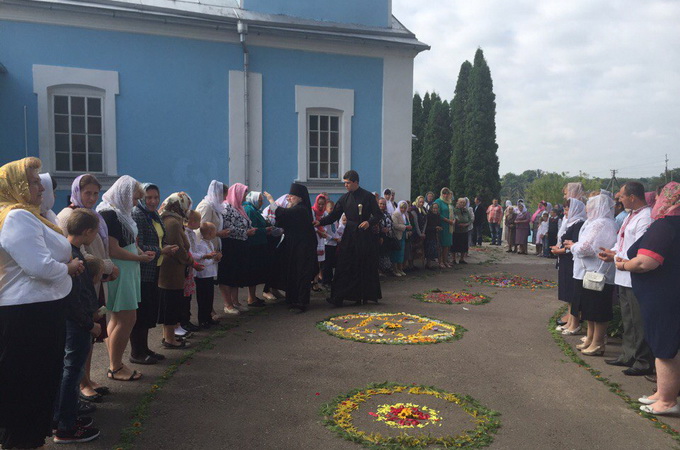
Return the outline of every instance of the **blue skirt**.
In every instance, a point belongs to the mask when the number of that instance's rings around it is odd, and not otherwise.
[[[400,249],[393,251],[390,255],[390,259],[392,263],[399,264],[403,263],[404,259],[405,248],[406,238],[406,231],[402,235],[402,239],[399,241],[400,245]]]

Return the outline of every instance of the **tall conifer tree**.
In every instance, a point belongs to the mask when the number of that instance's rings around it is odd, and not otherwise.
[[[451,145],[452,149],[450,181],[450,187],[456,195],[462,194],[468,192],[465,185],[466,149],[464,137],[466,124],[466,106],[468,101],[470,73],[472,69],[472,64],[466,60],[461,66],[455,90],[454,98],[451,103],[452,129],[452,140]]]
[[[448,102],[442,100],[434,93],[430,96],[431,104],[424,136],[420,169],[423,176],[420,188],[421,193],[430,190],[438,192],[448,184],[451,153],[450,149],[451,133],[451,126],[450,110]]]
[[[424,121],[422,100],[419,94],[417,92],[413,97],[412,120],[412,134],[416,138],[412,140],[412,150],[411,195],[413,199],[419,195],[419,189],[422,183],[422,175],[418,166],[418,161],[420,161],[422,154],[422,143],[424,132]]]
[[[464,137],[466,152],[466,160],[464,178],[465,190],[468,195],[480,195],[487,201],[499,195],[500,189],[499,164],[497,153],[495,118],[495,96],[490,71],[481,49],[478,49],[475,55],[473,68],[470,73],[468,99],[465,110],[466,121]]]

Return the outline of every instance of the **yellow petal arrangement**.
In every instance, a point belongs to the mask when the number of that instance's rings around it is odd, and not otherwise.
[[[391,383],[376,384],[341,395],[322,407],[321,412],[325,425],[346,439],[360,443],[371,448],[420,448],[430,445],[440,446],[446,448],[477,448],[487,446],[493,441],[493,435],[500,426],[499,414],[483,406],[470,397],[451,393],[432,387]],[[426,405],[430,396],[459,406],[469,417],[473,428],[465,430],[453,430],[450,435],[436,436],[424,433],[421,429],[431,426],[447,428],[446,416]],[[372,415],[376,423],[401,430],[399,435],[386,436],[381,433],[361,430],[354,425],[354,415],[364,413]],[[379,405],[377,412],[365,411],[364,404],[370,399],[376,396],[389,396],[393,394],[403,394],[415,396],[413,402],[402,402]]]
[[[334,316],[317,323],[318,328],[334,336],[359,342],[381,344],[429,344],[459,339],[466,330],[461,326],[415,314],[403,313],[389,313],[364,312]]]

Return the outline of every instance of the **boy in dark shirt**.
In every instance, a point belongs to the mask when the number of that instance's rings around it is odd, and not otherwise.
[[[92,343],[92,337],[97,337],[101,332],[101,326],[93,320],[98,307],[98,301],[91,275],[86,267],[83,272],[73,277],[72,289],[66,299],[67,320],[64,365],[60,389],[55,408],[54,420],[56,431],[54,439],[55,443],[87,442],[96,439],[99,435],[99,430],[91,427],[93,420],[87,417],[78,417],[78,403],[79,385]],[[95,213],[85,208],[77,208],[67,220],[66,229],[72,248],[72,257],[85,261],[79,246],[91,244],[98,234],[99,220]]]

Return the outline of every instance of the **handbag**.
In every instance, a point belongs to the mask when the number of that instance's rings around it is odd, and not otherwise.
[[[603,291],[605,284],[605,275],[599,272],[604,264],[604,260],[596,271],[586,271],[583,280],[583,288],[586,289],[600,292]],[[582,264],[585,270],[586,269],[582,259],[581,261]]]

